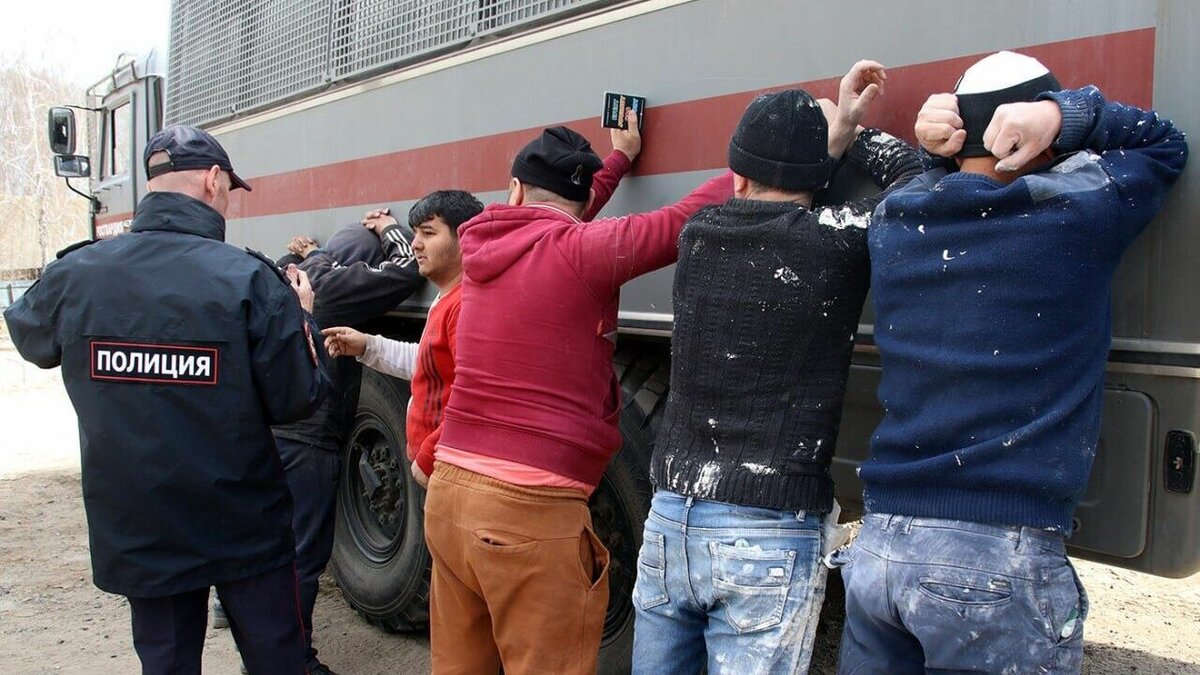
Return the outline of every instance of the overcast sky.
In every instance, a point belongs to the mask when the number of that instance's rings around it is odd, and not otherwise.
[[[168,41],[170,0],[24,0],[17,2],[6,2],[4,12],[0,19],[0,65],[7,65],[21,58],[58,70],[71,80],[81,84],[90,84],[107,74],[122,52],[144,53],[155,47],[165,52]]]

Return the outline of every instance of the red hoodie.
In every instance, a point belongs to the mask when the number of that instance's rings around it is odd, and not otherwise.
[[[459,229],[464,271],[456,357],[456,378],[444,416],[440,442],[449,447],[539,468],[592,485],[597,485],[610,458],[622,445],[617,425],[621,391],[612,369],[620,286],[631,279],[677,261],[677,240],[685,220],[705,205],[721,203],[733,195],[730,173],[708,181],[676,204],[651,212],[585,223],[549,205],[512,206],[495,203]],[[597,195],[592,211],[602,208],[631,164],[625,155],[614,150],[593,182]]]

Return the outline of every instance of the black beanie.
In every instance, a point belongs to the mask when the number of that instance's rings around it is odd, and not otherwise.
[[[588,202],[594,174],[602,167],[603,163],[583,136],[566,127],[552,127],[544,130],[540,136],[525,146],[517,155],[514,161],[511,175],[524,183],[546,189],[568,200],[576,202]]]
[[[832,170],[832,161],[828,153],[828,125],[820,106],[812,96],[803,90],[788,90],[759,96],[749,104],[731,139],[728,152],[728,167],[739,175],[766,186],[791,191],[812,191],[823,187],[829,180]]]

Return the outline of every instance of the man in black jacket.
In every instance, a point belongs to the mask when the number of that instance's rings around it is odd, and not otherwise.
[[[697,672],[707,663],[712,672],[806,672],[824,592],[825,568],[820,564],[823,524],[833,505],[833,484],[829,474],[855,332],[870,281],[866,229],[881,195],[836,206],[819,206],[836,161],[844,154],[847,163],[868,174],[881,189],[895,189],[921,171],[915,149],[889,135],[857,126],[885,78],[882,65],[862,60],[841,81],[839,103],[827,111],[805,91],[793,90],[760,96],[749,105],[729,144],[729,165],[734,174],[734,199],[695,213],[682,230],[675,276],[671,390],[650,466],[656,492],[646,524],[634,595],[635,616],[634,673]]]
[[[309,417],[326,394],[325,354],[311,313],[312,292],[305,274],[294,270],[286,278],[267,260],[223,243],[229,190],[250,187],[235,174],[226,153],[209,134],[191,127],[171,126],[151,137],[143,157],[150,179],[129,234],[64,251],[29,292],[4,313],[13,341],[23,357],[43,368],[60,366],[80,424],[83,490],[95,583],[100,589],[129,597],[135,646],[146,673],[199,672],[205,630],[208,588],[215,585],[225,605],[239,649],[251,674],[304,672],[291,525],[291,499],[269,426]]]
[[[311,418],[272,428],[294,501],[293,528],[296,540],[296,563],[309,675],[333,674],[320,660],[312,644],[312,617],[319,586],[319,579],[331,557],[335,527],[337,482],[343,459],[342,453],[357,407],[363,366],[353,356],[330,359],[330,377],[334,387],[326,400]],[[296,267],[310,276],[315,296],[315,318],[321,328],[342,325],[361,325],[390,311],[423,286],[411,246],[413,234],[408,226],[399,224],[386,209],[368,212],[360,224],[340,229],[321,249],[310,238],[294,238],[288,249],[297,257]]]

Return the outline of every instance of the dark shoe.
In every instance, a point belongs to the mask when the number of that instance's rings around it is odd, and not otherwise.
[[[316,665],[308,666],[307,671],[308,675],[338,675],[322,663],[317,663]]]
[[[212,620],[212,629],[225,629],[229,628],[229,622],[226,614],[219,600],[214,600],[211,610]]]

